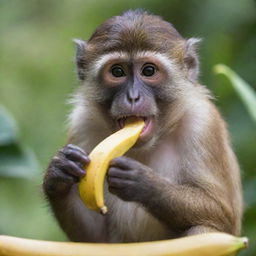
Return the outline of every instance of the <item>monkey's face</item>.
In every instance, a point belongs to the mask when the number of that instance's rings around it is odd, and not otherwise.
[[[170,86],[170,61],[161,54],[152,52],[143,52],[130,55],[123,52],[117,52],[106,54],[94,64],[95,75],[97,81],[95,90],[99,96],[97,102],[104,115],[112,125],[113,129],[121,129],[129,118],[142,118],[145,122],[145,126],[139,138],[139,144],[144,144],[152,139],[157,139],[164,121],[166,119],[165,115],[168,104],[171,104],[173,98],[171,94],[168,97]]]
[[[145,125],[140,137],[140,142],[155,142],[161,134],[166,134],[181,115],[185,96],[190,94],[189,87],[197,79],[198,67],[198,62],[194,47],[198,40],[184,40],[170,23],[163,21],[159,16],[149,15],[145,12],[128,12],[124,15],[113,17],[98,27],[88,41],[76,40],[77,46],[77,58],[78,76],[84,84],[84,95],[92,104],[96,103],[102,113],[102,117],[110,124],[113,130],[122,128],[127,119],[136,117],[144,119]]]

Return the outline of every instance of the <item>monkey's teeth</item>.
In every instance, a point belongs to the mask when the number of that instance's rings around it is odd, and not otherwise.
[[[126,117],[121,117],[123,118],[118,119],[118,122],[121,129],[124,127],[125,123]]]

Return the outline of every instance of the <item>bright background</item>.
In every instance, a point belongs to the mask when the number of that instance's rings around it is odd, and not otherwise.
[[[32,166],[39,166],[32,168],[27,168],[25,178],[11,177],[0,173],[0,234],[5,234],[30,238],[53,240],[65,240],[65,237],[55,222],[43,198],[41,187],[43,173],[47,166],[49,160],[57,150],[65,144],[67,127],[65,120],[70,109],[66,99],[78,85],[75,71],[73,38],[88,39],[90,35],[98,25],[111,16],[117,15],[130,8],[143,8],[161,16],[175,25],[178,30],[185,38],[194,37],[204,38],[200,50],[201,67],[202,71],[200,80],[212,90],[216,97],[216,103],[228,124],[233,144],[241,166],[244,186],[245,208],[243,234],[251,238],[251,248],[242,255],[255,255],[256,213],[256,129],[244,106],[226,78],[213,74],[212,67],[218,63],[224,63],[233,69],[253,87],[256,88],[256,2],[251,0],[135,0],[104,1],[88,0],[57,1],[49,0],[0,0],[0,104],[6,108],[16,121],[19,128],[18,139],[23,148],[30,150],[30,158],[34,154],[37,160]]]

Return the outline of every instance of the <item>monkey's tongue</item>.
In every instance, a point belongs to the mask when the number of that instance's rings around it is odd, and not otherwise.
[[[140,138],[144,138],[148,135],[150,135],[153,129],[153,122],[151,118],[145,118],[144,117],[145,125],[140,135]]]

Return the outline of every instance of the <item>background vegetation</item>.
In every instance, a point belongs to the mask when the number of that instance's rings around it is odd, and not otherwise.
[[[233,69],[255,89],[256,81],[256,3],[252,0],[139,0],[106,0],[76,0],[70,1],[36,0],[18,1],[0,0],[0,68],[0,104],[6,108],[0,110],[0,234],[5,234],[30,238],[53,240],[65,240],[65,237],[56,224],[47,207],[42,195],[40,186],[45,168],[49,160],[56,151],[65,144],[66,132],[66,117],[71,108],[65,101],[78,84],[75,73],[73,37],[87,39],[96,27],[106,19],[127,9],[141,7],[163,17],[174,24],[184,37],[200,37],[204,39],[200,50],[202,71],[200,80],[212,90],[216,97],[216,102],[228,124],[233,144],[241,166],[244,186],[245,208],[243,227],[243,234],[251,238],[251,247],[242,255],[255,255],[256,251],[255,241],[256,233],[256,127],[242,103],[227,79],[223,76],[216,76],[211,70],[216,63],[224,63]],[[16,119],[16,123],[10,117],[9,112]]]

